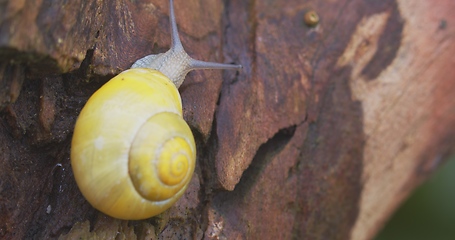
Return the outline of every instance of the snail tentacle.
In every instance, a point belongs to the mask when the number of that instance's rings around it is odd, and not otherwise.
[[[171,47],[167,52],[160,54],[155,54],[149,55],[137,60],[130,68],[147,68],[157,70],[161,72],[173,82],[178,89],[181,86],[187,73],[193,70],[200,69],[239,69],[243,67],[241,65],[227,64],[212,62],[207,62],[194,59],[189,56],[184,49],[179,36],[175,16],[173,4],[173,0],[170,0],[170,15]]]

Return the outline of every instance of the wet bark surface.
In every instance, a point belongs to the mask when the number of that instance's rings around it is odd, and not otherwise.
[[[32,1],[21,0],[0,2],[0,237],[8,239],[88,238],[99,239],[167,239],[371,239],[401,202],[452,154],[455,144],[455,15],[455,4],[452,0],[411,2],[402,0],[372,1],[358,0],[326,1],[243,1],[175,0],[177,22],[184,47],[192,57],[209,61],[243,64],[242,71],[198,71],[190,73],[180,89],[185,118],[194,133],[198,150],[196,170],[187,192],[172,208],[156,217],[141,221],[123,221],[111,218],[93,209],[80,193],[74,180],[69,155],[74,124],[82,107],[93,92],[115,75],[128,68],[136,60],[148,54],[166,51],[170,45],[168,0],[106,1],[73,1],[56,3],[50,0]],[[320,21],[315,25],[309,24],[307,15],[311,10],[318,14]]]

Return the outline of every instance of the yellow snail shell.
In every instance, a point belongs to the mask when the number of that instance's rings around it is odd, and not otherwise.
[[[166,210],[180,198],[188,186],[195,168],[196,150],[194,138],[188,124],[183,120],[181,99],[177,89],[182,83],[187,73],[194,69],[208,68],[223,69],[239,69],[240,65],[212,63],[195,60],[187,55],[179,39],[176,26],[172,0],[170,0],[170,15],[172,42],[170,50],[164,54],[150,55],[136,61],[131,68],[121,73],[109,81],[92,95],[82,110],[77,120],[72,141],[71,154],[71,163],[76,181],[83,195],[93,207],[110,216],[121,219],[132,220],[149,218]]]

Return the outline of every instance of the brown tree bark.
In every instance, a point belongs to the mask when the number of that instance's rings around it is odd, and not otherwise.
[[[71,169],[69,154],[73,126],[80,110],[91,94],[114,75],[128,68],[135,60],[148,54],[166,51],[170,43],[167,0],[105,1],[13,1],[0,2],[0,105],[2,109],[0,131],[0,238],[11,239],[83,238],[150,239],[167,238],[194,239],[371,239],[390,215],[412,190],[444,162],[455,147],[455,25],[455,2],[451,0],[431,1],[386,0],[382,1],[347,0],[265,1],[175,0],[177,20],[183,44],[191,56],[204,60],[241,63],[244,67],[240,72],[198,71],[190,74],[180,90],[184,107],[184,116],[194,132],[198,148],[197,168],[187,192],[171,209],[156,217],[142,221],[123,221],[110,218],[92,208],[78,190]],[[321,19],[315,27],[305,24],[304,15],[313,9]]]

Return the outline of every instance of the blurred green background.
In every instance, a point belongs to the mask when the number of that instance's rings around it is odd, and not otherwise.
[[[378,235],[375,240],[455,240],[455,157],[453,157],[448,161],[426,182],[413,192],[410,198],[404,202],[391,218],[384,228]]]

